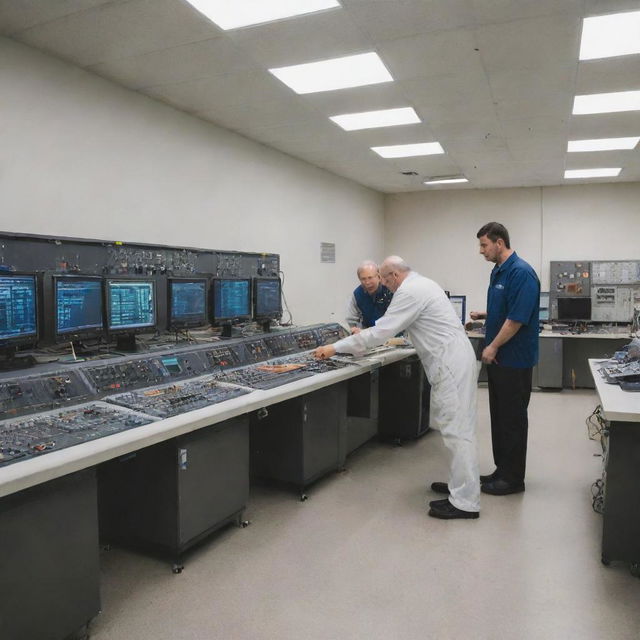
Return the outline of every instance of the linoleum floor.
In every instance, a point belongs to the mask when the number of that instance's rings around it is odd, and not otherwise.
[[[301,503],[295,494],[275,488],[253,487],[246,516],[253,523],[245,529],[228,527],[189,554],[183,574],[173,576],[169,563],[117,548],[101,553],[102,613],[91,623],[91,640],[603,640],[638,640],[640,636],[640,581],[623,565],[605,567],[600,563],[601,517],[592,510],[590,486],[601,474],[600,445],[588,439],[585,419],[598,402],[594,391],[533,392],[531,401],[528,467],[525,493],[505,497],[483,496],[481,518],[468,521],[440,521],[427,516],[426,502],[439,497],[426,488],[433,480],[446,480],[446,453],[437,431],[402,447],[371,442],[347,460],[347,471],[329,476],[309,489],[309,500]],[[492,472],[487,390],[478,390],[478,426],[481,472]]]

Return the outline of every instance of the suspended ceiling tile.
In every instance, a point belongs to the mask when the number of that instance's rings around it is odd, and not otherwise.
[[[579,62],[575,90],[575,95],[598,93],[604,93],[631,90],[640,90],[640,54],[624,56]],[[638,6],[640,11],[640,2]]]
[[[255,64],[229,40],[217,37],[212,39],[191,43],[135,56],[115,59],[89,67],[88,70],[103,76],[126,84],[129,88],[140,89],[206,78],[218,75],[258,69]]]
[[[286,88],[274,78],[258,71],[226,74],[204,79],[195,80],[173,84],[150,87],[145,90],[148,95],[170,103],[192,113],[211,111],[218,104],[224,105],[237,104],[258,104],[265,100],[278,100],[286,96]]]
[[[21,32],[16,39],[42,50],[52,52],[81,66],[90,66],[110,60],[144,53],[191,42],[208,39],[221,34],[220,30],[185,3],[172,0],[131,0],[127,2],[110,3],[75,13]]]
[[[581,27],[581,21],[576,17],[561,14],[550,17],[521,20],[506,23],[486,25],[477,28],[475,32],[483,63],[487,72],[523,70],[536,73],[538,69],[548,69],[556,65],[566,65],[577,60]]]
[[[422,78],[447,74],[474,75],[482,73],[482,63],[473,30],[469,29],[460,30],[442,31],[384,42],[380,43],[380,53],[394,78],[400,80],[415,78]]]
[[[40,0],[0,0],[0,35],[10,35],[18,33],[39,24],[43,24],[82,11],[112,2],[112,0],[51,0],[47,3]]]
[[[471,0],[474,11],[475,18],[478,24],[506,22],[522,19],[561,14],[576,16],[581,16],[583,8],[583,0]]]
[[[371,40],[352,22],[350,17],[341,8],[308,15],[304,18],[285,20],[251,28],[229,31],[227,36],[264,68],[287,66],[372,51]]]
[[[427,2],[423,0],[400,0],[393,2],[386,0],[343,0],[344,6],[373,38],[378,41],[390,40],[440,30],[454,29],[475,24],[475,17],[470,0],[431,0]]]

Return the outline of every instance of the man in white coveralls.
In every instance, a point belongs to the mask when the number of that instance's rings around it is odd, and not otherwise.
[[[449,483],[435,482],[430,486],[436,492],[449,494],[448,498],[430,502],[429,516],[445,519],[479,518],[480,487],[475,434],[477,371],[475,355],[462,325],[444,291],[437,283],[413,271],[401,257],[389,256],[380,267],[380,274],[383,284],[395,294],[384,316],[377,320],[376,325],[330,345],[317,348],[313,355],[318,359],[326,359],[338,353],[348,353],[359,356],[406,329],[410,339],[419,356],[432,389],[432,402],[437,408],[438,424],[445,444],[451,455]]]

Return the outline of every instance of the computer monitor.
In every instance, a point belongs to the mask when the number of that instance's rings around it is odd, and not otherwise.
[[[279,278],[253,278],[253,316],[255,320],[262,323],[265,330],[268,330],[270,319],[278,319],[282,316],[281,295],[281,282]]]
[[[171,330],[205,325],[208,321],[207,312],[207,286],[208,282],[206,278],[169,278],[167,282],[168,290],[168,325]]]
[[[155,283],[152,279],[143,278],[127,279],[110,279],[106,279],[106,306],[107,328],[108,332],[115,335],[118,349],[130,351],[136,349],[135,338],[136,333],[152,331],[156,329]]]
[[[37,341],[38,335],[37,308],[37,280],[34,274],[8,274],[0,273],[0,347],[11,349],[17,345],[33,344]]]
[[[53,279],[55,328],[55,338],[56,342],[69,341],[84,338],[93,338],[102,336],[104,332],[102,278],[98,276],[70,275],[55,275]]]
[[[557,299],[558,305],[558,320],[563,321],[591,320],[591,297],[578,297],[566,298],[562,297]]]
[[[462,324],[464,324],[465,320],[466,312],[466,295],[450,295],[449,299],[456,313]]]
[[[549,292],[540,292],[539,309],[539,322],[549,322]]]
[[[223,337],[231,337],[231,325],[244,321],[251,320],[251,278],[213,278],[211,288],[212,294],[212,324],[223,327]]]

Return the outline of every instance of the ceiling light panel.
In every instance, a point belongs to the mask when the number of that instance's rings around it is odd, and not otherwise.
[[[450,184],[459,183],[467,183],[469,179],[462,177],[458,178],[454,178],[438,179],[424,181],[425,186],[426,185]]]
[[[333,8],[340,7],[338,0],[186,0],[194,7],[222,29],[227,30],[259,24]]]
[[[586,18],[584,18],[579,60],[587,60],[640,53],[640,11],[636,11]]]
[[[306,94],[376,84],[393,81],[392,77],[377,54],[373,52],[284,67],[269,69],[269,71],[298,94]]]
[[[394,126],[417,123],[421,121],[414,109],[410,107],[398,108],[332,116],[329,118],[343,129],[347,131]]]
[[[569,141],[567,151],[570,152],[584,152],[614,150],[625,150],[634,149],[640,139],[640,137],[623,137],[619,138],[613,138],[593,139]]]
[[[439,142],[432,142],[430,143],[422,143],[398,145],[371,147],[371,149],[383,158],[394,158],[433,155],[445,153]]]
[[[565,179],[587,178],[610,177],[617,177],[621,171],[621,168],[596,168],[594,169],[566,170],[564,175]]]
[[[575,96],[573,110],[573,115],[605,113],[631,111],[640,110],[640,90],[629,91],[610,93],[605,93]]]

